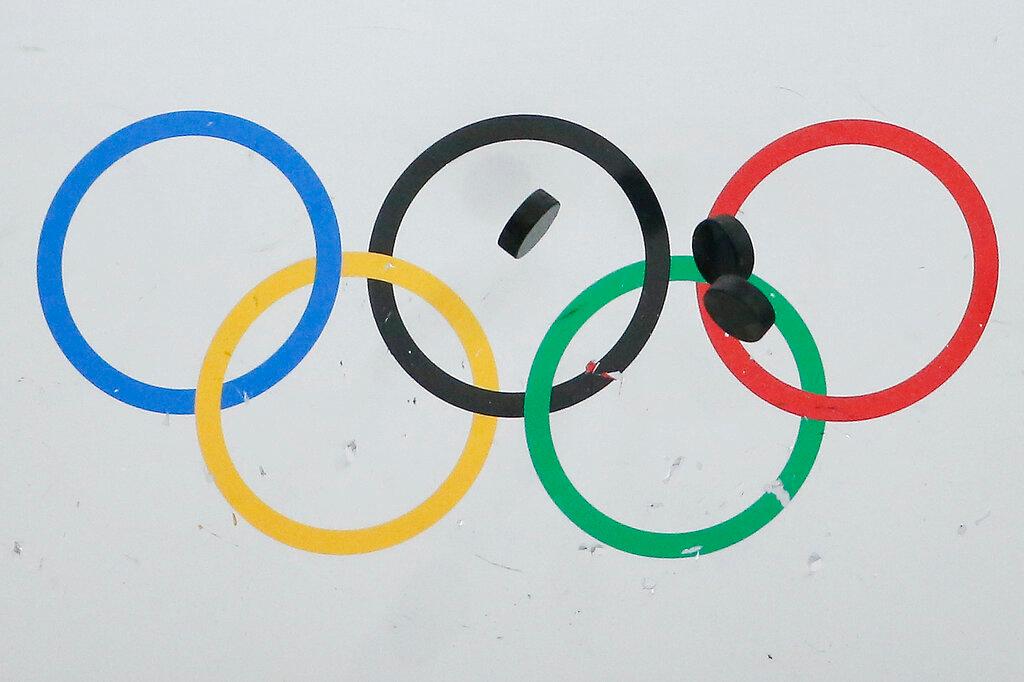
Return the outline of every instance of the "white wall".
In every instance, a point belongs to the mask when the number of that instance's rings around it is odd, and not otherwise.
[[[535,3],[497,8],[484,3],[40,3],[3,1],[0,6],[0,281],[3,334],[0,391],[0,679],[690,679],[1018,679],[1023,671],[1021,389],[1023,207],[1020,186],[1024,10],[1019,2],[957,3],[651,3]],[[741,162],[781,134],[827,118],[874,118],[910,128],[942,145],[973,176],[994,217],[1003,267],[993,318],[968,362],[930,397],[887,418],[828,425],[818,460],[804,488],[774,521],[744,542],[699,559],[651,560],[591,543],[549,500],[531,465],[520,419],[502,420],[481,477],[451,513],[425,532],[388,550],[357,556],[320,556],[279,543],[238,519],[204,468],[192,415],[166,417],[119,403],[88,384],[59,351],[40,312],[35,265],[41,223],[55,191],[74,164],[101,139],[140,118],[177,109],[216,109],[253,120],[281,135],[307,158],[334,200],[346,250],[365,250],[377,210],[396,177],[422,149],[459,126],[494,115],[529,111],[572,119],[601,133],[632,157],[659,195],[676,254],[688,254],[691,231]],[[314,254],[309,222],[289,184],[261,158],[223,141],[188,138],[155,143],[116,163],[87,194],[72,223],[63,265],[70,306],[84,334],[103,357],[132,376],[167,386],[193,386],[213,332],[242,295],[273,271]],[[785,293],[808,323],[822,354],[830,392],[842,395],[878,390],[909,376],[943,348],[964,313],[972,272],[968,231],[950,196],[926,171],[885,150],[844,147],[803,156],[769,177],[743,209],[758,254],[756,272]],[[281,512],[308,523],[347,529],[384,521],[417,504],[441,482],[457,458],[471,417],[423,391],[390,357],[370,316],[364,281],[345,280],[327,330],[296,370],[266,394],[224,413],[228,444],[247,483]],[[585,159],[543,143],[490,146],[456,161],[429,184],[406,217],[396,253],[441,277],[472,307],[492,342],[503,389],[522,390],[538,343],[558,312],[590,282],[644,255],[634,215],[611,180]],[[700,326],[691,284],[676,283],[651,341],[616,387],[552,418],[555,441],[571,479],[599,508],[627,523],[662,532],[704,527],[746,508],[786,461],[799,420],[752,395],[723,368]],[[510,259],[494,242],[511,210],[537,186],[559,198],[563,209],[546,238],[521,262]],[[276,305],[251,329],[231,366],[233,375],[259,364],[293,328],[309,289]],[[460,348],[443,320],[418,299],[398,296],[411,332],[440,366],[468,380]],[[627,296],[600,313],[572,344],[558,375],[570,377],[617,339],[636,301]],[[796,368],[775,331],[750,349],[768,367],[793,382]]]

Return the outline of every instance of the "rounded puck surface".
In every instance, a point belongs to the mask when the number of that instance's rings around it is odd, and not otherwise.
[[[545,234],[557,215],[560,205],[558,201],[543,189],[537,189],[524,200],[508,220],[498,239],[498,245],[516,259],[521,258],[533,248]]]
[[[738,219],[730,215],[716,215],[701,221],[694,230],[692,241],[692,252],[698,269],[708,283],[712,283],[723,275],[736,275],[746,280],[752,274],[754,265],[754,251],[750,237],[746,229]]]
[[[720,328],[731,336],[746,342],[754,342],[760,340],[775,322],[775,312],[768,298],[745,278],[736,275],[726,274],[718,278],[705,294],[704,305],[709,315]]]

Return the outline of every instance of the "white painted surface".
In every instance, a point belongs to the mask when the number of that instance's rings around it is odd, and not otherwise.
[[[1022,394],[1021,158],[1024,9],[1019,3],[825,3],[658,5],[540,3],[499,8],[484,4],[200,3],[53,5],[0,2],[0,280],[4,337],[0,367],[0,678],[7,679],[908,679],[1019,679],[1022,672]],[[830,424],[809,481],[779,517],[747,541],[697,561],[652,560],[598,547],[558,511],[535,478],[519,420],[502,421],[488,463],[465,499],[438,525],[394,549],[356,557],[319,556],[292,549],[239,522],[205,472],[190,415],[166,418],[122,405],[90,386],[67,362],[48,333],[36,296],[35,257],[40,224],[53,193],[75,162],[106,135],[146,115],[191,107],[221,110],[257,121],[284,137],[310,161],[335,201],[346,249],[364,249],[380,202],[398,174],[428,144],[465,123],[503,113],[538,112],[576,120],[606,136],[634,159],[659,193],[676,254],[689,253],[689,234],[734,170],[765,143],[808,123],[835,118],[877,118],[913,129],[943,146],[973,175],[994,216],[1003,261],[992,323],[968,363],[934,395],[896,415],[864,423]],[[312,252],[311,232],[297,196],[268,164],[225,142],[186,139],[159,143],[133,154],[101,177],[74,216],[64,270],[72,311],[97,351],[134,377],[173,385],[194,385],[202,355],[226,311],[257,281]],[[823,354],[830,390],[841,395],[879,389],[909,375],[941,349],[962,315],[971,277],[968,234],[952,200],[927,172],[888,152],[843,147],[803,157],[771,176],[743,208],[758,254],[757,272],[786,294],[810,325]],[[538,142],[489,147],[457,161],[427,186],[404,223],[396,253],[438,274],[472,306],[493,343],[503,389],[522,389],[537,344],[557,312],[588,283],[643,254],[634,216],[610,180],[586,160]],[[428,495],[453,464],[471,418],[422,391],[388,355],[369,314],[363,282],[346,281],[328,328],[308,358],[281,385],[224,416],[228,441],[248,482],[281,511],[323,526],[351,527],[386,520]],[[624,521],[655,530],[693,529],[735,514],[776,477],[799,421],[749,394],[718,361],[699,326],[690,285],[674,284],[656,334],[620,386],[553,418],[556,441],[569,475],[600,508]],[[522,262],[509,259],[494,243],[509,212],[537,186],[559,198],[563,208],[545,239]],[[409,327],[431,358],[462,377],[461,351],[443,321],[418,300],[399,297]],[[559,372],[567,378],[616,339],[634,304],[628,297],[602,312],[575,340]],[[290,330],[306,299],[300,292],[256,323],[231,367],[254,367]],[[792,381],[796,371],[774,331],[755,350],[766,366]]]

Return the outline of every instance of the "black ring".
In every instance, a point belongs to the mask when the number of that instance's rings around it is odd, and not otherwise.
[[[600,135],[580,125],[561,119],[538,115],[510,115],[483,120],[466,126],[438,140],[417,157],[399,177],[383,202],[370,237],[369,251],[392,256],[401,222],[413,200],[426,183],[447,164],[468,152],[493,143],[516,140],[543,141],[571,149],[587,157],[606,171],[622,189],[636,212],[644,241],[645,255],[645,276],[637,307],[623,334],[599,362],[601,372],[622,371],[635,359],[650,337],[662,311],[668,287],[671,255],[667,228],[662,210],[653,190],[636,165],[620,150]],[[426,390],[448,403],[471,412],[500,417],[523,417],[524,393],[492,391],[468,384],[444,372],[424,354],[411,337],[399,313],[392,283],[368,280],[369,302],[380,334],[394,357],[410,376]],[[553,387],[551,410],[556,411],[576,404],[600,391],[611,381],[599,372],[585,372]]]

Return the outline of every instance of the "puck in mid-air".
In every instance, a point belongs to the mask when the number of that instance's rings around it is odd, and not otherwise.
[[[515,258],[521,258],[533,248],[544,235],[557,215],[561,203],[543,189],[537,189],[525,199],[508,220],[498,239],[499,246]]]
[[[732,215],[717,215],[704,220],[698,224],[694,231],[692,239],[692,252],[698,269],[708,283],[713,283],[722,275],[735,275],[747,280],[751,274],[754,266],[754,251],[749,234],[741,222]]]
[[[775,312],[768,298],[745,278],[735,275],[727,274],[719,277],[707,290],[703,300],[705,308],[712,319],[721,329],[731,336],[746,342],[754,342],[760,340],[775,322]]]

